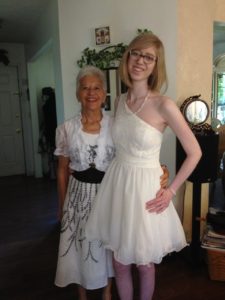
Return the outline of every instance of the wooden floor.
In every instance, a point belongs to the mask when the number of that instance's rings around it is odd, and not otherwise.
[[[76,287],[72,285],[65,288],[59,288],[54,286],[54,278],[56,266],[59,235],[59,225],[57,221],[57,203],[56,184],[55,180],[45,179],[38,179],[22,176],[0,177],[0,191],[1,191],[0,202],[0,300],[78,300],[76,291]],[[154,300],[202,300],[206,300],[225,299],[225,282],[220,282],[209,280],[207,265],[204,258],[204,252],[199,264],[194,263],[189,253],[189,249],[187,248],[178,254],[174,254],[165,258],[161,264],[156,267],[156,288],[154,296]],[[101,291],[89,292],[90,300],[101,300]],[[134,275],[135,295],[137,294],[138,286],[137,274],[134,269]],[[113,300],[118,300],[115,285],[113,285]],[[133,296],[135,300],[139,300],[137,296]]]

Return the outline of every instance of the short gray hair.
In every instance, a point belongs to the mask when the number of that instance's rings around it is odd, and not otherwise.
[[[76,91],[77,89],[77,92],[80,87],[80,81],[83,77],[88,76],[94,76],[98,77],[101,81],[103,85],[103,88],[106,92],[107,90],[107,86],[105,73],[103,71],[96,67],[94,66],[88,65],[84,67],[79,71],[79,72],[76,79]]]

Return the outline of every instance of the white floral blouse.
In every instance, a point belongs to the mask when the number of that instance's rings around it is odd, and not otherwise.
[[[82,131],[81,114],[78,115],[66,121],[62,124],[57,127],[56,132],[56,148],[54,153],[56,156],[60,156],[69,157],[70,161],[69,167],[73,170],[80,171],[86,170],[90,167],[90,163],[94,162],[98,170],[102,171],[106,171],[109,164],[112,160],[115,154],[115,148],[112,139],[111,134],[111,130],[113,118],[103,112],[103,117],[101,121],[101,127],[100,132],[96,140],[95,151],[95,156],[90,157],[93,147],[85,137]]]

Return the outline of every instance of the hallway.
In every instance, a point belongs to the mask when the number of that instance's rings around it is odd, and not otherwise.
[[[47,179],[35,179],[30,177],[20,176],[0,177],[1,198],[0,221],[0,298],[2,300],[78,300],[76,289],[73,285],[65,288],[59,288],[54,286],[54,278],[56,265],[59,233],[59,225],[57,221],[57,202],[56,181]],[[203,261],[197,266],[193,266],[190,259],[188,248],[178,254],[174,254],[166,257],[160,265],[156,267],[156,287],[154,300],[178,300],[182,299],[203,300],[225,299],[225,282],[221,282],[211,281],[208,276],[207,266]],[[90,292],[90,300],[101,300],[100,291]],[[115,285],[113,285],[113,295],[112,300],[119,300],[116,292]],[[135,286],[135,290],[137,290],[138,282],[136,273],[134,270]],[[134,300],[139,300],[135,296]]]

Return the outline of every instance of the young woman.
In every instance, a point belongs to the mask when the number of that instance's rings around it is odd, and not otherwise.
[[[155,279],[154,263],[160,263],[164,255],[174,251],[178,251],[187,245],[183,229],[179,218],[171,200],[178,189],[193,171],[201,156],[201,151],[196,139],[176,105],[170,98],[160,94],[161,87],[167,83],[163,44],[158,37],[151,33],[145,33],[136,37],[130,44],[124,54],[120,67],[121,78],[128,87],[128,92],[118,99],[116,116],[112,129],[113,140],[116,148],[116,154],[105,175],[95,200],[95,204],[93,208],[86,227],[86,233],[89,239],[101,239],[105,248],[113,250],[115,275],[118,290],[121,300],[133,300],[133,290],[131,272],[131,264],[136,264],[139,272],[140,282],[140,300],[150,300],[153,296]],[[156,197],[157,192],[160,188],[160,176],[162,172],[159,161],[159,157],[163,134],[167,126],[172,129],[182,144],[187,156],[180,169],[168,187],[161,190],[160,196]]]

